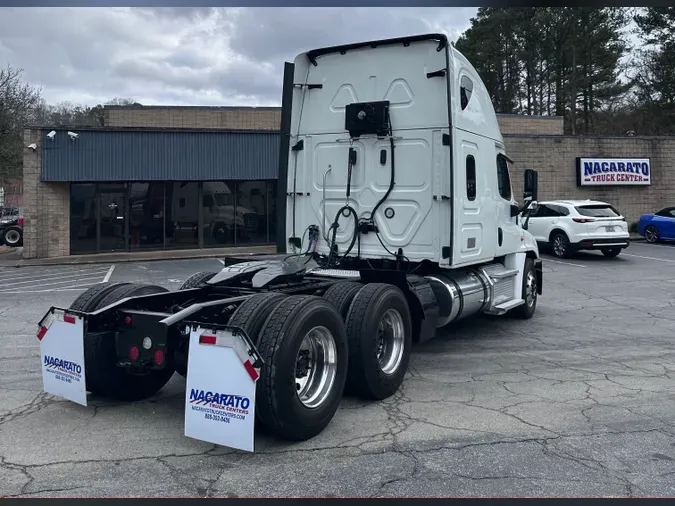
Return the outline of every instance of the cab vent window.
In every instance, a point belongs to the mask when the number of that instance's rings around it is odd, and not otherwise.
[[[467,197],[469,201],[475,201],[477,193],[476,188],[476,166],[474,157],[472,155],[468,155],[466,161],[466,185]]]
[[[463,110],[467,107],[472,94],[473,87],[473,83],[467,76],[463,76],[460,81],[460,89],[461,109]]]

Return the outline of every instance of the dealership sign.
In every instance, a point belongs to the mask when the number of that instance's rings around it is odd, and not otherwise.
[[[646,158],[577,158],[577,183],[581,186],[614,185],[651,185],[651,168],[650,159]]]

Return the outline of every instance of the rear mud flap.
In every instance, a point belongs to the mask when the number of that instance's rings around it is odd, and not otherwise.
[[[535,259],[534,263],[535,271],[535,275],[537,283],[537,293],[542,296],[543,290],[543,274],[542,259]]]
[[[246,335],[240,329],[228,327],[215,330],[196,327],[191,330],[189,347],[185,407],[185,436],[199,440],[249,452],[254,452],[255,401],[256,385],[260,372],[262,360],[254,346]]]
[[[84,361],[84,320],[81,316],[56,308],[51,308],[40,322],[37,337],[40,342],[40,348],[42,368],[43,388],[45,392],[71,401],[87,407],[87,397]]]

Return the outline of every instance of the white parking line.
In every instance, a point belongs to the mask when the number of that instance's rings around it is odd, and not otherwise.
[[[0,270],[0,294],[21,294],[69,291],[80,291],[100,283],[108,281],[113,273],[115,265],[80,266],[47,268],[22,268],[17,271],[8,271]]]
[[[113,264],[108,271],[103,280],[101,283],[105,283],[108,282],[115,268],[115,264]]]
[[[77,279],[66,281],[62,281],[51,283],[34,283],[34,286],[44,287],[45,286],[66,285],[66,286],[70,283],[77,283],[82,282],[86,280],[91,280],[90,286],[97,283],[100,278],[100,275],[93,276],[87,276],[77,277]],[[18,288],[18,290],[22,288],[15,286],[22,283],[16,283],[9,287],[3,288],[5,289],[0,289],[0,293],[5,293],[9,290]],[[25,288],[32,288],[29,286]]]
[[[104,272],[94,272],[90,274],[80,274],[44,277],[34,280],[30,280],[13,282],[5,286],[0,285],[0,290],[14,287],[18,285],[33,284],[38,284],[41,286],[48,285],[46,286],[57,284],[72,283],[77,282],[78,279],[91,278],[100,279]],[[55,281],[58,280],[58,282],[52,283],[43,283],[46,282]]]
[[[225,263],[224,259],[222,259],[218,258],[217,260],[223,265],[225,265]]]
[[[9,276],[2,276],[2,272],[0,270],[0,286],[6,282],[11,282],[17,280],[27,280],[32,278],[45,279],[57,277],[64,275],[75,274],[99,273],[102,275],[108,270],[100,267],[92,271],[91,269],[63,270],[53,271],[55,270],[29,271],[29,273],[24,272],[20,274]]]
[[[22,290],[18,291],[6,290],[0,291],[0,294],[14,294],[37,293],[46,293],[76,291],[83,291],[83,289],[90,288],[93,284],[89,284],[85,285],[81,285],[68,288],[61,288],[41,290]]]
[[[584,265],[561,261],[551,259],[547,257],[542,258],[544,262],[550,262],[567,265],[583,268],[584,268],[588,267]]]
[[[659,258],[637,255],[625,253],[624,252],[623,256],[626,256],[639,258],[652,260],[659,261],[667,263],[675,263],[675,260]]]

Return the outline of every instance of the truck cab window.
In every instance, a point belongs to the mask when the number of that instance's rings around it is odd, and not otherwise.
[[[461,109],[463,110],[467,107],[472,94],[473,86],[473,82],[466,76],[462,76],[460,83],[460,89]]]
[[[505,200],[511,200],[512,194],[508,166],[506,158],[500,154],[497,157],[497,171],[498,187],[500,196]]]
[[[470,201],[475,201],[477,192],[476,187],[476,169],[475,160],[472,155],[468,155],[466,159],[466,185],[467,199]]]

